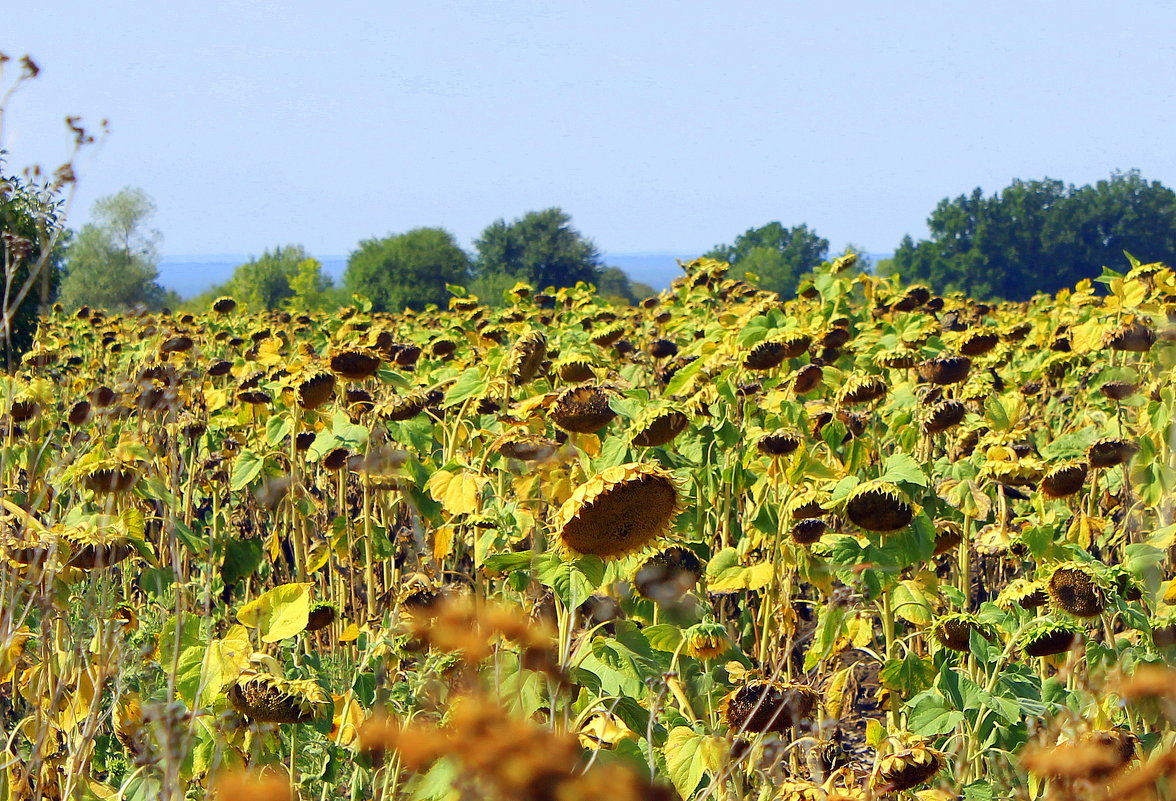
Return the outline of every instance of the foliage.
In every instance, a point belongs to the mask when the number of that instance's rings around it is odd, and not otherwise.
[[[6,365],[25,351],[32,341],[38,313],[46,309],[57,293],[61,278],[63,254],[62,237],[62,199],[50,186],[31,183],[13,175],[5,175],[5,152],[0,149],[0,255],[4,266],[5,284],[3,296],[6,300],[3,317],[6,330],[0,330],[0,341]]]
[[[470,275],[470,261],[466,253],[460,248],[452,234],[440,228],[418,228],[405,233],[378,239],[363,240],[349,258],[344,280],[349,291],[361,294],[370,299],[374,310],[398,312],[406,308],[419,310],[430,304],[445,305],[449,296],[447,285],[467,285]]]
[[[1093,185],[1075,186],[1051,179],[1028,181],[1017,180],[993,196],[985,196],[979,187],[970,194],[942,200],[927,220],[932,238],[916,242],[907,235],[895,252],[893,268],[909,280],[924,281],[940,292],[958,290],[982,298],[1028,299],[1034,292],[1054,293],[1085,278],[1097,278],[1103,267],[1121,263],[1125,251],[1145,262],[1176,260],[1176,192],[1155,181],[1147,182],[1138,171],[1117,172]]]
[[[599,252],[593,243],[571,225],[571,216],[558,207],[540,211],[533,211],[509,223],[502,218],[488,226],[476,240],[475,274],[479,277],[503,273],[539,288],[573,286],[578,282],[596,283],[601,268]]]
[[[258,310],[273,310],[287,307],[303,311],[326,309],[334,298],[332,279],[323,273],[321,263],[309,255],[302,245],[291,244],[265,250],[262,254],[237,267],[229,281],[210,290],[190,305],[194,308],[206,308],[209,302],[221,296],[230,296],[246,308]]]
[[[794,294],[803,276],[825,260],[830,243],[804,224],[785,228],[780,222],[770,222],[760,227],[749,229],[735,238],[734,244],[719,245],[703,256],[727,262],[741,274],[750,273],[758,277],[757,285],[788,297]]]
[[[68,310],[86,306],[115,310],[124,310],[138,306],[153,309],[175,304],[177,298],[158,283],[158,245],[161,237],[158,231],[147,227],[156,210],[155,204],[142,189],[128,187],[113,195],[97,199],[91,211],[92,222],[87,224],[71,240],[65,254],[65,275],[61,283],[60,301]]]
[[[601,269],[595,283],[598,291],[601,296],[631,305],[656,294],[652,287],[647,284],[632,281],[629,277],[620,267],[608,266]]]

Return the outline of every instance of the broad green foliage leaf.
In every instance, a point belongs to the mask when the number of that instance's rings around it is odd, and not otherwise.
[[[197,706],[197,696],[200,685],[202,665],[206,649],[206,642],[201,632],[200,618],[194,614],[188,613],[182,616],[182,623],[178,626],[174,615],[164,623],[158,639],[159,663],[166,674],[174,671],[176,694],[192,709]]]
[[[716,775],[722,768],[725,739],[717,736],[700,734],[685,726],[679,726],[670,731],[665,747],[666,763],[671,780],[682,798],[690,798],[707,772]]]
[[[605,575],[605,563],[597,556],[585,556],[575,560],[565,560],[553,553],[538,556],[534,561],[535,575],[539,582],[551,589],[567,607],[574,608],[583,603],[602,583]]]
[[[830,656],[837,641],[845,632],[845,623],[848,607],[837,604],[830,604],[821,609],[812,647],[806,652],[804,664],[806,671],[813,669],[822,661]]]
[[[677,650],[682,640],[682,631],[677,627],[666,623],[646,627],[643,632],[651,647],[657,650],[673,653]]]
[[[252,451],[244,448],[235,458],[230,483],[230,489],[234,491],[240,491],[252,483],[260,474],[263,468],[264,460]]]
[[[465,370],[448,390],[442,408],[449,408],[460,405],[469,399],[483,396],[489,385],[488,379],[480,367],[475,366]]]
[[[902,699],[909,699],[930,687],[935,677],[935,669],[930,659],[920,657],[912,652],[907,654],[903,659],[894,659],[887,661],[880,671],[879,677],[883,686]]]
[[[266,441],[272,447],[278,447],[287,440],[290,434],[292,426],[292,422],[291,417],[287,414],[275,414],[268,419],[266,425]]]
[[[911,484],[926,488],[930,486],[928,478],[916,460],[909,454],[898,452],[886,458],[883,464],[882,480],[900,484]]]
[[[892,589],[891,600],[891,607],[896,615],[911,623],[919,625],[926,625],[931,622],[933,615],[930,601],[927,596],[923,587],[916,581],[909,579],[900,582]]]
[[[245,626],[260,630],[262,642],[272,643],[296,635],[304,630],[308,622],[312,583],[293,583],[275,587],[241,608],[237,614],[238,621]]]
[[[966,719],[960,711],[950,708],[942,697],[934,691],[928,690],[911,700],[907,717],[908,729],[913,734],[921,736],[931,736],[949,734]]]
[[[709,562],[706,569],[708,580],[708,590],[712,592],[727,592],[746,589],[756,590],[768,586],[774,578],[774,566],[770,563],[760,563],[749,567],[738,564],[739,557],[735,549],[728,547],[718,552]]]

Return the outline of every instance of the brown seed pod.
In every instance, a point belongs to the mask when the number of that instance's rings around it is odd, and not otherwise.
[[[781,429],[770,433],[762,435],[756,442],[756,448],[762,454],[773,457],[785,456],[794,452],[801,445],[801,437],[795,432]]]
[[[938,556],[956,549],[963,540],[963,530],[959,524],[950,520],[942,519],[935,522],[935,540],[933,556]]]
[[[1041,492],[1048,498],[1060,498],[1072,495],[1080,491],[1084,485],[1088,472],[1088,467],[1086,463],[1078,462],[1071,462],[1050,468],[1041,479],[1040,488]]]
[[[1042,607],[1049,603],[1049,597],[1044,583],[1023,578],[1018,578],[1009,583],[1000,593],[996,600],[996,604],[1003,609],[1011,609],[1016,606],[1025,609],[1033,609]]]
[[[670,442],[685,430],[690,422],[686,414],[676,410],[669,409],[662,411],[639,423],[631,438],[632,444],[638,447],[659,447]]]
[[[224,296],[217,299],[213,302],[211,307],[213,311],[219,314],[229,314],[237,308],[237,302],[231,297]]]
[[[362,381],[374,375],[380,366],[381,361],[379,357],[373,353],[355,350],[348,350],[334,354],[330,360],[330,367],[333,372],[346,380],[353,381]]]
[[[1087,460],[1092,468],[1107,468],[1126,463],[1141,449],[1135,442],[1120,438],[1103,438],[1096,441],[1087,449]]]
[[[1105,397],[1112,400],[1121,400],[1131,397],[1138,389],[1138,385],[1132,382],[1120,380],[1104,382],[1099,389],[1100,393]]]
[[[334,375],[324,372],[319,372],[300,382],[297,386],[297,403],[303,410],[313,410],[328,402],[333,397],[336,384]]]
[[[307,450],[317,437],[316,433],[312,431],[305,432],[301,432],[295,436],[295,446],[297,451],[301,452]]]
[[[559,444],[553,440],[543,437],[528,435],[515,435],[505,439],[498,444],[497,449],[499,454],[508,458],[532,462],[543,461],[552,457],[559,448]]]
[[[505,362],[505,370],[511,383],[516,386],[520,386],[529,382],[536,376],[547,354],[547,341],[542,332],[536,330],[528,333],[518,339],[509,353]]]
[[[560,394],[548,413],[549,418],[558,427],[566,431],[578,433],[594,433],[605,426],[616,417],[616,412],[610,407],[607,393],[596,384],[584,384],[567,389]]]
[[[803,721],[809,719],[820,694],[810,686],[798,683],[786,683],[762,679],[753,679],[727,694],[720,703],[720,712],[723,722],[731,732],[784,732]]]
[[[1069,651],[1078,639],[1082,630],[1073,624],[1048,618],[1041,618],[1027,626],[1017,642],[1020,648],[1027,656],[1040,657],[1055,655]]]
[[[101,468],[89,472],[83,479],[83,484],[91,491],[102,494],[115,494],[127,492],[133,487],[138,480],[139,476],[138,472],[129,468]]]
[[[625,334],[625,330],[620,324],[614,324],[601,329],[589,339],[594,344],[601,347],[608,347],[613,345],[619,341]]]
[[[995,639],[995,632],[992,627],[981,622],[979,618],[974,615],[966,613],[957,613],[944,616],[936,620],[932,627],[932,632],[941,645],[947,648],[965,653],[970,650],[970,634],[975,632],[989,641]]]
[[[1116,350],[1130,352],[1147,352],[1154,344],[1157,338],[1155,329],[1136,319],[1107,334],[1104,339],[1104,346]]]
[[[959,352],[966,356],[978,356],[988,352],[999,343],[999,336],[996,332],[980,329],[973,329],[966,332],[959,341]]]
[[[582,357],[571,357],[560,362],[556,367],[556,371],[561,380],[571,383],[575,383],[593,380],[595,376],[591,361]]]
[[[745,357],[743,363],[746,368],[760,371],[769,370],[778,366],[787,358],[787,348],[783,343],[773,340],[763,340],[752,347]]]
[[[91,402],[84,400],[77,402],[72,406],[68,416],[68,422],[75,427],[81,426],[89,420],[91,415]]]
[[[333,605],[327,602],[317,602],[311,606],[308,616],[308,622],[305,630],[309,632],[313,632],[321,630],[325,628],[335,621],[337,617],[337,610]]]
[[[799,544],[812,544],[816,542],[823,536],[827,529],[827,524],[825,520],[820,518],[804,518],[795,522],[790,530],[793,541]]]
[[[421,413],[427,404],[427,394],[421,391],[415,391],[404,395],[396,395],[384,402],[380,406],[380,416],[384,419],[391,421],[402,421],[410,419]]]
[[[971,368],[971,360],[963,356],[944,356],[930,359],[918,364],[918,373],[922,379],[931,383],[941,385],[948,385],[963,382],[967,378]]]
[[[878,770],[873,780],[874,787],[884,793],[901,792],[915,787],[928,781],[940,771],[944,764],[944,754],[919,743],[913,747],[882,757],[879,763]]]
[[[802,395],[812,391],[818,387],[822,382],[823,378],[823,370],[819,365],[809,364],[799,369],[794,377],[791,388],[793,393],[797,395]]]
[[[642,549],[667,531],[678,510],[678,491],[669,473],[650,464],[630,463],[606,469],[575,489],[556,515],[556,526],[562,547],[570,553],[595,555],[607,559],[616,558]]]
[[[856,525],[865,530],[875,532],[890,532],[902,530],[911,523],[915,512],[906,496],[898,487],[891,483],[875,480],[861,483],[851,491],[846,499],[845,508],[846,516]]]
[[[70,546],[70,555],[65,566],[87,571],[109,567],[127,559],[136,549],[126,537],[109,531],[78,528],[65,531],[62,535],[62,540]]]
[[[959,424],[965,417],[967,410],[965,404],[957,400],[942,400],[930,408],[922,424],[924,432],[931,434],[941,433]]]
[[[638,593],[642,596],[663,604],[676,603],[697,584],[704,571],[703,565],[693,551],[682,546],[671,546],[655,554],[644,562],[634,574],[633,584]]]
[[[837,394],[837,402],[841,405],[852,405],[866,403],[879,399],[887,393],[888,387],[884,379],[875,375],[861,375],[856,373],[851,375],[841,387]]]
[[[670,340],[666,339],[655,339],[648,344],[646,350],[653,358],[658,359],[668,358],[677,354],[678,350],[677,344]]]
[[[1056,567],[1048,580],[1047,588],[1052,603],[1057,607],[1073,615],[1083,618],[1097,617],[1105,608],[1105,596],[1103,590],[1096,581],[1092,569],[1077,562],[1065,562]]]
[[[330,701],[316,683],[308,680],[290,681],[267,674],[253,673],[242,677],[232,686],[227,694],[229,702],[239,713],[259,722],[274,723],[311,723],[330,709]]]

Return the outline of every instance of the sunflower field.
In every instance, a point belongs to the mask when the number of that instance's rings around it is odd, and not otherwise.
[[[495,307],[454,288],[448,309],[388,316],[355,306],[332,314],[246,313],[226,297],[201,314],[119,315],[88,309],[43,320],[18,372],[0,380],[0,730],[0,800],[300,799],[786,801],[1176,798],[1176,524],[1175,520],[1176,273],[1148,263],[1024,304],[986,304],[867,274],[846,257],[822,266],[793,301],[728,277],[726,263],[694,260],[670,289],[634,307],[612,306],[586,286],[545,292],[519,284]]]

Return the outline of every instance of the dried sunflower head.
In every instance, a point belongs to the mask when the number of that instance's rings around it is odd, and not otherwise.
[[[1140,449],[1139,445],[1132,441],[1122,438],[1107,437],[1098,440],[1091,444],[1087,451],[1087,460],[1092,468],[1107,468],[1129,462]]]
[[[789,683],[763,679],[752,679],[729,693],[721,701],[720,712],[723,722],[731,732],[783,732],[809,718],[820,695],[816,690],[807,685],[795,682]]]
[[[372,352],[352,349],[338,352],[330,357],[330,369],[345,380],[352,381],[361,381],[371,377],[377,372],[381,363],[380,357]]]
[[[1040,490],[1047,498],[1060,498],[1072,495],[1080,491],[1086,479],[1088,471],[1087,464],[1082,462],[1068,462],[1049,469],[1041,479]]]
[[[894,484],[878,480],[871,480],[858,485],[847,496],[845,504],[845,513],[854,524],[867,531],[884,533],[898,531],[907,527],[914,517],[914,508],[905,493]]]
[[[667,532],[678,509],[678,490],[669,473],[650,464],[630,463],[608,468],[575,489],[557,513],[555,523],[561,544],[566,551],[576,554],[589,554],[611,559],[640,550]]]
[[[971,369],[971,360],[964,356],[946,356],[929,359],[917,365],[920,378],[933,384],[946,385],[963,382],[967,377]]]
[[[61,540],[69,546],[71,553],[65,565],[83,570],[99,569],[117,564],[131,555],[135,550],[133,544],[117,525],[107,524],[88,523],[63,529],[59,534]]]
[[[561,380],[572,383],[576,383],[593,380],[595,376],[592,361],[586,357],[578,356],[570,356],[557,363],[555,369]]]
[[[1028,656],[1041,657],[1063,653],[1071,649],[1083,633],[1083,629],[1078,625],[1070,621],[1047,617],[1043,617],[1035,620],[1023,628],[1017,642],[1019,649]]]
[[[247,672],[241,676],[228,692],[228,700],[239,713],[259,722],[272,723],[310,723],[319,718],[329,710],[331,701],[317,683],[309,680],[287,680],[267,673]]]
[[[852,373],[839,390],[836,397],[838,405],[853,405],[867,403],[883,397],[888,392],[888,387],[885,381],[880,376]]]
[[[689,417],[681,411],[671,408],[663,408],[644,414],[635,422],[631,440],[633,445],[639,447],[659,447],[667,444],[684,431],[689,426]]]
[[[1008,584],[997,597],[996,604],[1001,608],[1010,611],[1016,607],[1027,609],[1039,608],[1046,605],[1049,601],[1047,590],[1044,582],[1022,578],[1017,578]]]
[[[1086,618],[1097,617],[1105,609],[1107,588],[1095,568],[1087,564],[1070,561],[1058,564],[1053,570],[1047,582],[1047,588],[1050,599],[1054,606],[1077,617]]]
[[[932,633],[943,647],[967,653],[970,649],[970,636],[973,631],[991,642],[997,636],[994,627],[981,621],[976,615],[965,613],[954,613],[937,618],[932,625]]]
[[[507,357],[504,368],[511,383],[516,386],[520,386],[529,382],[535,377],[547,354],[547,341],[542,332],[535,330],[520,337],[515,343]]]
[[[311,374],[300,381],[296,387],[297,402],[302,409],[309,410],[315,409],[326,403],[333,397],[336,384],[335,376],[327,372],[317,372]]]
[[[794,431],[783,429],[778,430],[762,435],[756,442],[756,448],[762,454],[774,457],[784,456],[792,453],[799,447],[802,441],[800,435]]]
[[[913,788],[928,781],[942,769],[946,757],[944,753],[931,748],[926,742],[917,742],[908,748],[885,756],[880,760],[873,784],[875,789],[885,794],[899,792]]]
[[[566,431],[578,433],[592,433],[602,428],[616,417],[616,412],[610,406],[608,394],[600,387],[594,384],[583,384],[562,391],[549,411],[549,417],[556,426]]]
[[[671,546],[660,551],[644,561],[634,574],[633,581],[634,587],[642,596],[663,604],[676,603],[697,584],[703,573],[703,565],[694,552],[684,546]]]
[[[338,615],[337,608],[332,604],[328,602],[316,602],[310,608],[308,618],[308,622],[305,630],[309,632],[318,631],[325,628],[335,621]]]

